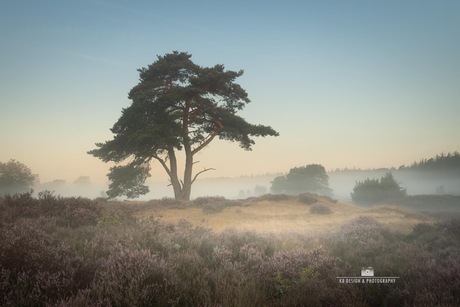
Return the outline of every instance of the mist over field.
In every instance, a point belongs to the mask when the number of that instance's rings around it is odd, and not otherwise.
[[[392,173],[397,181],[406,189],[409,195],[442,194],[460,195],[460,174],[448,172],[411,170],[383,169],[376,170],[352,170],[328,172],[329,180],[329,186],[333,191],[333,197],[342,201],[351,202],[350,194],[357,181],[362,181],[368,178],[380,178],[388,172]],[[275,177],[281,174],[266,174],[249,176],[214,178],[210,177],[197,180],[192,193],[192,198],[203,196],[214,196],[219,195],[231,199],[245,198],[270,193],[270,188]],[[106,197],[105,192],[109,184],[94,184],[90,182],[83,184],[61,181],[40,184],[33,187],[37,192],[43,190],[54,191],[58,194],[65,196],[81,196],[91,198]],[[147,200],[173,196],[171,188],[167,181],[147,180],[151,192],[138,198],[140,200]],[[258,186],[260,191],[255,191]]]

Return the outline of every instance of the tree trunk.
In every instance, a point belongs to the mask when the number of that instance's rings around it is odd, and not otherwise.
[[[192,179],[193,165],[193,157],[190,148],[184,150],[186,151],[186,157],[184,175],[183,188],[182,186],[183,191],[183,195],[184,199],[182,199],[188,201],[190,200],[191,192]]]
[[[182,185],[182,195],[181,200],[190,201],[192,179],[193,159],[193,155],[190,142],[189,135],[189,118],[191,105],[191,101],[190,99],[186,101],[186,105],[184,111],[182,122],[183,127],[183,142],[186,159],[185,163],[185,167],[183,180]]]
[[[174,148],[170,147],[168,150],[168,154],[170,163],[170,179],[172,187],[173,187],[175,199],[181,199],[182,189],[181,184],[178,178],[177,169],[177,160],[175,154]]]

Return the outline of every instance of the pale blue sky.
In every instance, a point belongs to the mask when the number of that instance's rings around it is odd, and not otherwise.
[[[95,144],[111,138],[110,128],[120,115],[121,109],[130,105],[126,94],[138,81],[137,69],[155,61],[157,56],[174,50],[190,52],[196,63],[205,66],[224,63],[228,69],[246,71],[239,81],[253,102],[240,114],[251,122],[270,125],[281,133],[278,138],[257,139],[253,152],[245,152],[236,144],[215,142],[199,156],[198,170],[205,166],[217,168],[208,176],[230,176],[288,171],[292,167],[315,163],[323,164],[328,170],[340,167],[387,167],[405,164],[443,152],[460,150],[460,1],[452,1],[142,1],[100,0],[65,1],[61,0],[25,1],[0,1],[0,162],[15,158],[26,164],[45,181],[60,179],[71,181],[81,175],[90,175],[93,181],[104,181],[109,166],[85,153]],[[158,164],[152,171],[153,178],[165,178]]]

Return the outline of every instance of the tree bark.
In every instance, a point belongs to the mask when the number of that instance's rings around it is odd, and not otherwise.
[[[171,171],[169,175],[170,175],[170,179],[172,187],[173,187],[175,199],[181,199],[182,197],[182,189],[181,184],[178,178],[177,165],[177,161],[174,150],[171,146],[168,150],[168,154],[170,161],[170,169]]]

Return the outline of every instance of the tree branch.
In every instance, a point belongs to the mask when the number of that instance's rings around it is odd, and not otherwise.
[[[196,148],[192,150],[192,155],[196,154],[198,152],[208,145],[220,132],[223,128],[224,127],[220,121],[219,120],[217,124],[215,121],[215,123],[217,127],[215,131],[211,134],[210,134],[206,140],[197,147]]]
[[[212,168],[208,168],[206,169],[205,167],[205,169],[201,171],[196,174],[191,182],[191,184],[193,184],[199,175],[207,171],[214,170],[216,169]]]
[[[156,155],[152,157],[156,159],[157,159],[163,167],[167,173],[170,178],[171,178],[171,172],[166,163],[163,159]]]

